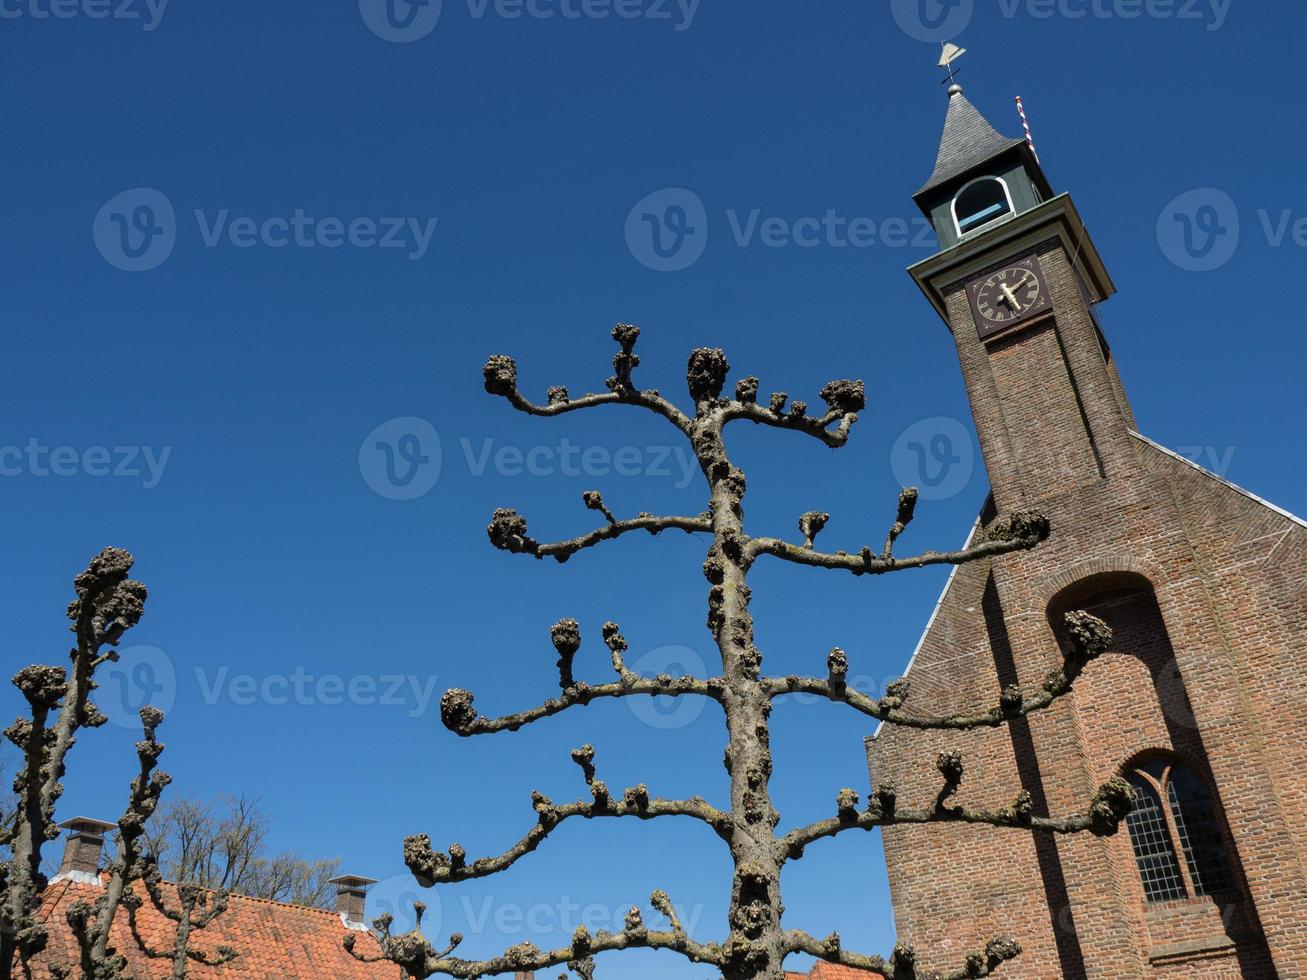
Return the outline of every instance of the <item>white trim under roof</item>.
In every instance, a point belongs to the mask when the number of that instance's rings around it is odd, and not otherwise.
[[[58,874],[49,880],[49,884],[52,885],[66,881],[98,887],[102,887],[102,882],[99,873],[74,870],[70,870]]]
[[[911,670],[939,614],[946,596],[961,565],[954,565],[917,643],[902,676],[906,677]],[[968,547],[974,539],[981,526],[981,520],[978,516],[963,545],[964,549]],[[885,722],[879,721],[871,736],[872,740],[877,738]]]
[[[1154,441],[1134,430],[1130,430],[1130,435],[1149,445],[1170,457],[1189,466],[1249,499],[1262,505],[1302,527],[1307,528],[1307,521],[1229,481],[1192,460]]]

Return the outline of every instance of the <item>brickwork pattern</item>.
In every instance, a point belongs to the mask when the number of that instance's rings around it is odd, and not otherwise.
[[[1037,811],[1057,815],[1082,810],[1097,786],[1149,752],[1174,755],[1210,783],[1224,816],[1236,887],[1229,895],[1147,904],[1127,835],[1048,839],[1017,831],[970,827],[890,828],[884,834],[895,913],[901,937],[918,944],[926,969],[943,969],[990,936],[1010,932],[1026,947],[1012,974],[1027,980],[1063,978],[1307,978],[1307,745],[1307,527],[1137,437],[1120,382],[1061,244],[1052,241],[1037,250],[1053,299],[1053,316],[986,345],[977,338],[961,283],[945,296],[998,512],[1031,506],[1050,516],[1054,533],[1038,550],[959,570],[914,663],[909,707],[925,713],[989,706],[1013,680],[1033,690],[1061,660],[1057,627],[1061,610],[1088,607],[1115,627],[1112,650],[1089,666],[1070,699],[1008,728],[962,735],[909,733],[887,726],[868,746],[872,781],[893,783],[904,801],[928,805],[940,786],[932,760],[942,748],[961,748],[968,763],[960,799],[971,805],[1005,806],[1022,788],[1032,793]]]

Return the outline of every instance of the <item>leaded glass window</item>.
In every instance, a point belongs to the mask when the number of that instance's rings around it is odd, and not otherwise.
[[[1229,862],[1215,800],[1204,781],[1184,765],[1155,757],[1126,775],[1134,790],[1134,807],[1126,822],[1146,898],[1150,903],[1194,896],[1207,896],[1229,889],[1232,885]],[[1176,855],[1183,855],[1183,866]]]

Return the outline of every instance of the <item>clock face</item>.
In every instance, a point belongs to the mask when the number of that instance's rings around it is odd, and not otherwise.
[[[999,270],[972,283],[968,289],[979,336],[983,339],[1007,329],[1050,307],[1050,299],[1037,258],[1033,257]]]

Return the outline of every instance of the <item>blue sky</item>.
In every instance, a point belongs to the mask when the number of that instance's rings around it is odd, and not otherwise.
[[[496,854],[529,828],[531,788],[568,800],[585,788],[567,751],[593,741],[607,783],[723,801],[722,731],[716,711],[623,703],[589,707],[514,734],[462,741],[440,728],[433,701],[448,686],[467,686],[495,714],[539,703],[555,683],[547,627],[563,614],[582,620],[584,676],[605,677],[599,624],[621,622],[637,664],[651,671],[712,662],[699,566],[707,543],[682,536],[622,541],[556,567],[491,551],[483,529],[493,507],[518,506],[541,536],[564,537],[593,526],[579,493],[598,488],[618,513],[702,510],[703,484],[684,475],[685,451],[657,419],[622,410],[529,420],[480,390],[486,354],[515,354],[524,388],[599,389],[609,373],[614,321],[640,324],[641,383],[680,396],[687,351],[722,345],[736,369],[811,402],[830,377],[865,377],[871,404],[842,452],[770,431],[736,432],[733,450],[750,475],[749,521],[756,530],[790,534],[801,511],[831,511],[830,543],[855,547],[884,533],[901,482],[932,482],[902,551],[960,543],[987,489],[950,338],[903,270],[932,251],[909,198],[930,172],[945,108],[936,37],[957,34],[968,96],[1004,132],[1018,132],[1013,96],[1023,95],[1049,179],[1074,196],[1121,290],[1103,315],[1143,432],[1292,511],[1307,512],[1299,395],[1306,344],[1294,306],[1307,242],[1299,72],[1278,41],[1307,33],[1302,6],[1229,0],[1050,0],[702,3],[444,0],[443,8],[317,3],[2,0],[5,159],[0,293],[8,339],[0,443],[6,670],[63,657],[70,578],[105,543],[132,549],[152,598],[101,701],[120,720],[147,686],[168,709],[166,764],[181,795],[242,791],[264,797],[278,846],[343,857],[347,870],[381,879],[376,900],[392,904],[408,893],[399,844],[410,832]],[[565,828],[505,876],[425,894],[443,934],[459,928],[472,955],[606,925],[661,886],[706,939],[722,935],[730,872],[718,840],[692,826],[609,823]],[[754,577],[759,642],[773,672],[818,671],[830,645],[846,647],[864,684],[880,686],[900,673],[944,581],[938,569],[873,581],[761,566]],[[787,922],[870,952],[888,950],[894,932],[879,840],[863,836],[818,845],[786,875]],[[840,786],[865,790],[864,719],[835,706],[787,704],[775,716],[776,799],[787,825],[828,815]],[[59,814],[114,818],[125,802],[135,731],[115,723],[80,739]],[[636,979],[708,976],[708,970],[636,953],[604,971]],[[912,445],[934,445],[952,462],[921,472]],[[644,213],[664,216],[656,249]]]

